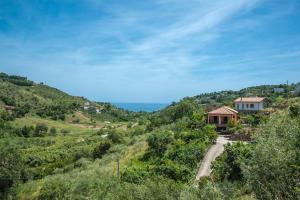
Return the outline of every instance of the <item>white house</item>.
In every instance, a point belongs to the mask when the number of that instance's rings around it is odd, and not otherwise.
[[[234,101],[235,105],[235,109],[238,111],[245,112],[255,112],[260,111],[264,109],[264,99],[266,98],[260,97],[242,97],[240,98],[239,98]]]
[[[90,103],[89,102],[85,102],[83,106],[84,111],[85,110],[88,110],[90,106]]]
[[[285,92],[285,88],[274,88],[273,91],[274,89],[274,93],[281,93]]]

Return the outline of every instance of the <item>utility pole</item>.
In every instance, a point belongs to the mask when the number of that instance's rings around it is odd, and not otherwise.
[[[119,179],[120,177],[120,160],[121,159],[117,158],[117,175]]]

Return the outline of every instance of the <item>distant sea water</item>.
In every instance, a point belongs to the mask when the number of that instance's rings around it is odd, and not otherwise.
[[[148,112],[152,112],[160,110],[168,106],[170,104],[164,103],[113,103],[113,105],[117,106],[117,107],[125,109],[131,111],[137,112],[141,111]]]

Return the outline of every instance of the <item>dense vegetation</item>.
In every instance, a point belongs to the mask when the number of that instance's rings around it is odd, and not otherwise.
[[[291,105],[288,110],[282,113],[278,113],[272,117],[267,123],[261,125],[259,130],[255,133],[255,143],[251,144],[238,143],[227,146],[225,152],[215,161],[214,166],[213,177],[217,183],[221,185],[225,182],[229,182],[234,185],[239,185],[240,190],[245,194],[252,194],[257,199],[300,199],[299,182],[300,184],[300,162],[299,158],[300,152],[300,107],[298,99],[298,104]]]
[[[186,98],[160,111],[152,113],[135,113],[119,109],[107,103],[92,102],[80,97],[74,97],[43,84],[37,84],[23,77],[11,76],[1,73],[0,81],[0,199],[160,199],[300,199],[300,159],[300,100],[289,93],[295,86],[281,85],[287,90],[281,94],[273,93],[272,88],[280,86],[261,86],[249,88],[239,91],[229,91],[207,94]],[[197,168],[206,152],[217,136],[214,126],[206,125],[206,110],[221,105],[232,105],[232,100],[240,96],[254,96],[266,96],[268,101],[268,112],[251,115],[241,115],[241,124],[230,124],[227,134],[250,134],[254,140],[250,143],[239,142],[226,146],[223,154],[214,162],[212,176],[201,179],[196,188],[193,186]],[[88,101],[89,107],[85,110],[84,106]],[[120,174],[118,170],[118,161],[120,165]]]

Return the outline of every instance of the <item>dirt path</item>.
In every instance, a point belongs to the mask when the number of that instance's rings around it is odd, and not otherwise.
[[[231,142],[226,136],[219,135],[217,139],[216,144],[213,145],[209,150],[205,156],[201,164],[196,177],[195,184],[201,177],[208,176],[209,176],[212,170],[211,169],[211,164],[224,150],[224,145],[228,143],[232,143]]]

